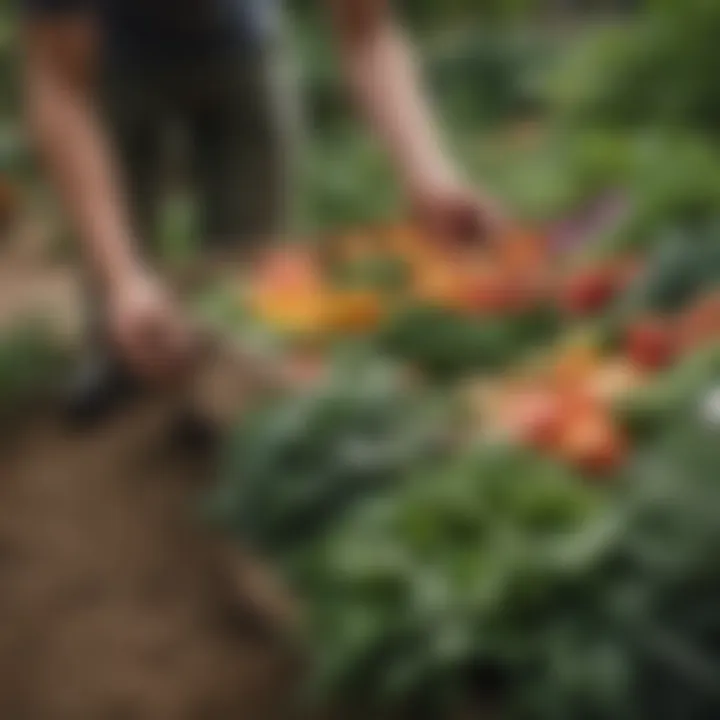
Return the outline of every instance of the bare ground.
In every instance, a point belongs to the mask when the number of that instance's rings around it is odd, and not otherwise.
[[[237,583],[243,580],[243,558],[230,555],[193,514],[194,501],[208,472],[207,459],[189,456],[168,442],[167,419],[156,407],[142,406],[92,435],[74,435],[54,417],[35,418],[6,438],[0,454],[0,715],[9,720],[109,720],[160,719],[224,720],[273,717],[284,709],[278,700],[287,695],[284,657],[261,631],[265,628]]]
[[[212,459],[191,453],[169,442],[171,415],[163,400],[147,401],[94,432],[81,434],[68,430],[56,412],[42,410],[0,435],[0,719],[5,720],[256,720],[287,716],[290,693],[288,656],[262,632],[266,625],[252,602],[257,596],[252,568],[239,553],[231,552],[196,518],[196,498],[211,474]],[[72,284],[63,272],[53,276],[32,269],[20,275],[4,263],[0,279],[0,323],[45,294],[45,306],[73,308]]]
[[[281,698],[288,695],[284,657],[261,631],[264,627],[237,584],[243,577],[243,558],[227,555],[225,549],[196,518],[192,510],[208,469],[206,460],[189,456],[168,442],[167,419],[156,407],[142,406],[92,435],[74,435],[53,416],[32,419],[6,438],[0,453],[0,717],[9,720],[121,720],[148,719],[229,720],[274,717],[283,712]]]

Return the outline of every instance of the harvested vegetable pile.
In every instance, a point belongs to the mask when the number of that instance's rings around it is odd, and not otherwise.
[[[436,379],[452,379],[481,370],[498,370],[557,335],[565,319],[590,316],[602,310],[631,280],[636,266],[632,258],[619,258],[589,267],[564,264],[540,235],[523,232],[511,234],[475,253],[461,252],[432,243],[411,228],[398,226],[342,237],[319,249],[296,245],[270,252],[254,273],[243,303],[248,316],[291,345],[334,345],[359,336],[383,353],[405,362]]]
[[[538,236],[525,233],[463,262],[407,230],[397,228],[342,239],[329,254],[296,246],[273,254],[251,282],[246,313],[292,350],[309,348],[324,358],[311,383],[294,396],[266,402],[241,420],[229,440],[223,472],[209,505],[214,517],[281,565],[306,607],[316,698],[352,704],[373,716],[395,711],[414,717],[444,718],[492,698],[509,718],[712,718],[720,713],[720,574],[716,512],[720,505],[720,400],[715,385],[720,379],[720,237],[713,229],[669,240],[641,256],[573,257],[558,263]]]

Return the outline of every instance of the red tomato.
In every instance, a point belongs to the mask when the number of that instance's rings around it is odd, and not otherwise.
[[[559,453],[563,459],[583,471],[595,475],[606,475],[618,469],[626,457],[626,443],[620,431],[613,423],[610,417],[603,412],[599,411],[580,415],[569,420],[564,430]]]
[[[630,359],[636,367],[645,370],[658,370],[666,367],[672,363],[677,356],[678,348],[676,334],[672,325],[668,322],[661,319],[647,319],[636,323],[628,332],[627,343],[627,352]]]
[[[599,266],[580,270],[570,277],[561,291],[560,304],[570,315],[585,316],[594,314],[605,308],[618,292],[619,284],[618,273],[612,268],[608,266]]]
[[[548,391],[529,392],[518,399],[514,424],[514,428],[516,435],[520,441],[538,449],[551,450],[557,447],[563,423],[563,404],[561,395]]]

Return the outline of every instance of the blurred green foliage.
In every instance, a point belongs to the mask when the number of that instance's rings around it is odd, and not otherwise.
[[[720,170],[716,141],[720,118],[719,59],[714,47],[720,24],[720,5],[694,0],[690,3],[646,2],[642,12],[623,17],[621,22],[580,24],[570,34],[558,34],[547,26],[468,24],[462,31],[451,33],[422,52],[431,96],[435,99],[452,150],[471,176],[492,189],[518,216],[534,223],[570,215],[597,194],[621,191],[632,210],[620,225],[611,229],[606,248],[649,243],[667,226],[717,212]],[[307,78],[312,125],[311,163],[320,170],[304,185],[303,205],[308,226],[354,224],[403,212],[389,166],[348,116],[338,76],[325,75],[316,86],[311,72]],[[525,142],[516,131],[529,118],[541,129],[535,141]],[[476,19],[482,15],[465,4],[466,18]],[[339,144],[325,142],[332,133],[343,139]],[[413,19],[427,28],[428,16]],[[330,176],[341,182],[322,182]]]
[[[628,471],[626,481],[608,494],[585,483],[566,470],[521,451],[505,448],[482,448],[365,505],[333,531],[304,563],[294,559],[295,571],[313,602],[315,631],[320,653],[320,682],[373,713],[390,708],[407,710],[406,717],[447,717],[471,704],[478,694],[503,699],[502,717],[532,720],[567,718],[666,720],[715,717],[720,706],[717,681],[718,581],[713,549],[719,539],[715,513],[719,499],[717,430],[703,421],[692,401],[642,453]]]
[[[447,717],[479,696],[502,699],[502,712],[489,715],[525,719],[669,720],[720,717],[718,650],[720,623],[717,565],[718,429],[698,411],[718,379],[716,348],[634,397],[619,412],[629,426],[644,426],[635,446],[638,453],[612,493],[586,483],[565,468],[516,449],[481,447],[432,465],[380,493],[368,493],[331,525],[320,523],[310,543],[292,543],[292,552],[276,552],[308,603],[321,698],[334,693],[374,717],[399,708],[409,717]],[[714,51],[720,15],[718,2],[649,0],[641,13],[616,24],[583,26],[569,37],[494,27],[490,34],[473,27],[423,52],[432,95],[438,100],[451,148],[463,165],[530,223],[550,225],[607,192],[620,194],[626,210],[588,249],[599,254],[649,247],[680,228],[679,238],[660,253],[642,297],[631,297],[633,315],[653,304],[648,300],[700,286],[699,277],[716,273],[720,182],[718,57]],[[341,107],[337,76],[322,75],[322,102],[313,102],[312,179],[304,187],[305,221],[323,226],[361,223],[400,212],[400,199],[387,163]],[[445,11],[441,3],[417,3],[413,19],[424,32]],[[711,228],[703,254],[698,222]],[[284,473],[284,483],[303,480],[292,468]],[[313,72],[305,78],[313,100]],[[423,332],[431,345],[437,334]]]
[[[696,0],[681,3],[659,0],[633,3],[589,2],[570,10],[573,19],[587,20],[587,12],[633,6],[639,10],[611,23],[575,22],[571,32],[562,32],[550,21],[558,18],[557,3],[517,0],[433,2],[398,2],[398,15],[406,19],[419,48],[427,83],[451,149],[470,176],[496,193],[520,217],[539,224],[572,213],[598,193],[621,190],[633,209],[621,227],[614,228],[608,245],[650,242],[663,225],[714,212],[720,191],[716,140],[720,119],[720,57],[713,48],[720,29],[720,4]],[[299,234],[379,221],[403,214],[402,193],[381,148],[356,122],[341,79],[321,3],[289,2],[294,40],[300,57],[302,90],[306,102],[307,150],[298,194],[296,228]],[[0,9],[0,168],[20,175],[29,167],[21,129],[17,88],[18,70],[15,24],[9,4]],[[173,210],[166,234],[170,246],[191,247],[189,213]],[[525,142],[515,130],[529,119],[541,128],[535,142]]]
[[[720,61],[716,46],[720,25],[720,4],[696,0],[680,3],[669,3],[661,0],[650,4],[653,10],[621,25],[595,32],[590,39],[584,38],[570,54],[562,59],[560,71],[550,94],[550,100],[560,113],[576,121],[595,124],[643,125],[662,123],[715,134],[720,126],[720,88],[717,83]]]

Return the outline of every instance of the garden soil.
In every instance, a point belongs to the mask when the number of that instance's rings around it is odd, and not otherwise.
[[[251,720],[284,716],[281,700],[289,695],[289,658],[267,631],[271,622],[255,608],[250,564],[238,554],[230,553],[197,519],[192,510],[208,469],[206,459],[190,455],[168,440],[167,418],[154,407],[141,406],[104,428],[87,435],[69,432],[53,414],[29,419],[4,438],[0,456],[0,718],[14,720]]]
[[[0,717],[4,720],[256,720],[288,716],[286,704],[294,671],[289,652],[278,641],[274,616],[270,616],[252,563],[211,533],[197,516],[198,497],[211,475],[212,458],[178,443],[171,433],[172,414],[161,400],[146,400],[92,433],[73,431],[65,426],[56,408],[36,411],[0,434]],[[10,285],[1,283],[0,316],[14,314]],[[11,272],[16,288],[29,288]]]

